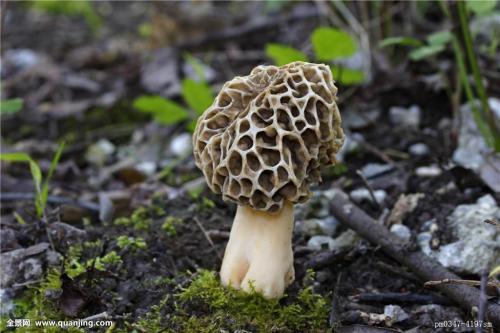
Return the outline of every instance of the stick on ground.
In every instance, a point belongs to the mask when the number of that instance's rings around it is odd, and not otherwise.
[[[372,243],[380,246],[385,253],[400,263],[408,267],[423,281],[451,279],[459,280],[461,278],[450,272],[438,262],[419,251],[412,251],[398,238],[382,225],[379,224],[363,211],[353,204],[345,193],[338,191],[330,204],[330,208],[333,215],[342,223]],[[442,284],[435,287],[459,306],[469,312],[472,308],[478,306],[480,298],[480,293],[478,289],[467,285],[460,285]],[[487,320],[491,321],[495,328],[500,328],[500,305],[489,303],[486,314]]]

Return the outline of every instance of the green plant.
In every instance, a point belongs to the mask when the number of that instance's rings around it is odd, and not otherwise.
[[[102,24],[101,20],[94,10],[92,6],[92,2],[85,0],[72,1],[58,0],[44,0],[42,1],[31,1],[30,5],[33,9],[49,13],[58,15],[75,16],[79,16],[83,17],[92,30],[96,32]]]
[[[121,226],[131,226],[137,230],[146,230],[150,227],[154,220],[149,216],[150,212],[144,207],[139,207],[134,211],[130,217],[119,217],[112,223],[117,226],[123,225]]]
[[[473,44],[468,19],[467,8],[467,4],[472,2],[457,1],[457,5],[458,15],[463,37],[463,42],[470,68],[472,72],[478,97],[480,101],[482,110],[481,117],[477,117],[476,123],[481,118],[483,123],[486,122],[480,129],[484,137],[486,142],[490,147],[494,148],[496,152],[500,152],[500,132],[496,125],[495,118],[492,111],[489,107],[486,91],[484,87],[476,55],[473,48]],[[485,5],[475,5],[475,12],[486,10],[486,12],[490,8],[485,0],[480,2],[487,4]],[[491,9],[495,7],[497,1],[489,1],[493,3]]]
[[[4,153],[0,154],[0,160],[12,162],[24,162],[29,164],[31,174],[35,187],[35,205],[38,217],[40,218],[44,216],[46,206],[48,197],[49,182],[58,165],[62,153],[64,149],[64,142],[59,145],[59,146],[53,158],[47,174],[43,179],[41,170],[37,162],[34,161],[28,154],[22,153]]]
[[[292,47],[280,44],[272,43],[267,43],[265,50],[267,56],[272,59],[274,63],[278,66],[286,65],[291,62],[298,61],[307,61],[308,59],[306,55],[302,52]]]
[[[146,243],[142,237],[130,237],[123,235],[122,235],[117,238],[117,246],[121,249],[128,248],[132,250],[142,249],[146,248]]]
[[[212,90],[205,80],[203,69],[200,62],[191,56],[187,55],[185,59],[192,65],[200,80],[196,81],[188,78],[182,80],[181,85],[181,93],[184,102],[189,108],[189,110],[176,102],[166,98],[156,95],[146,95],[140,96],[133,101],[133,107],[142,112],[149,113],[153,115],[155,121],[167,125],[171,125],[188,120],[187,128],[192,131],[196,124],[196,119],[212,104],[214,97]]]
[[[329,310],[328,300],[314,293],[310,287],[306,287],[299,291],[295,302],[289,302],[285,305],[281,305],[279,300],[266,300],[261,295],[254,293],[249,294],[230,288],[223,287],[214,273],[209,271],[200,271],[189,287],[183,289],[176,297],[179,301],[181,307],[177,311],[176,321],[183,326],[185,331],[194,331],[208,324],[212,327],[214,331],[218,331],[222,328],[236,330],[246,327],[250,324],[255,332],[287,331],[291,329],[304,332],[319,331],[326,329]],[[207,313],[196,318],[188,318],[182,314],[181,308],[189,304],[198,304],[207,309]],[[228,322],[226,318],[233,319]],[[224,325],[231,325],[229,328]]]
[[[23,99],[19,98],[15,98],[11,99],[5,100],[0,101],[0,114],[2,115],[9,114],[13,114],[19,112],[22,108],[24,103]]]
[[[426,37],[426,44],[420,41],[409,37],[391,37],[384,40],[379,43],[379,47],[385,47],[395,45],[409,46],[414,47],[409,53],[409,56],[412,61],[420,61],[432,59],[448,49],[447,46],[451,44],[458,70],[458,79],[465,92],[468,101],[471,107],[473,117],[487,145],[494,149],[496,152],[500,152],[500,133],[498,129],[492,112],[489,107],[486,94],[473,45],[471,34],[469,27],[467,6],[474,2],[471,12],[481,15],[495,7],[497,1],[459,1],[456,3],[459,20],[459,23],[463,38],[463,43],[458,35],[449,31],[438,31]],[[443,12],[448,18],[452,18],[449,10],[443,2],[439,2]],[[475,95],[469,80],[469,73],[473,76],[476,91]],[[475,102],[477,96],[480,102],[481,109],[478,108]],[[468,61],[471,74],[467,71],[467,60]]]
[[[177,235],[176,225],[178,225],[182,223],[182,220],[172,216],[168,216],[162,225],[162,230],[164,230],[169,236],[174,237]]]
[[[314,60],[323,62],[332,63],[330,67],[335,79],[342,83],[347,85],[360,83],[364,81],[364,71],[351,69],[340,65],[338,61],[354,55],[358,49],[357,42],[346,32],[342,30],[329,27],[319,27],[312,32],[310,39],[314,53]],[[271,43],[266,45],[266,54],[275,64],[279,66],[296,61],[309,61],[308,56],[301,51],[287,45]]]

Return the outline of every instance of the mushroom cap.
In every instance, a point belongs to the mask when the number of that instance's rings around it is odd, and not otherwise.
[[[336,101],[336,89],[330,69],[327,65],[301,62],[294,62],[284,66],[257,66],[248,76],[236,77],[224,85],[213,103],[198,120],[193,137],[194,153],[196,164],[202,171],[211,190],[216,193],[222,193],[224,200],[250,206],[255,209],[273,213],[280,211],[285,200],[295,203],[307,201],[311,194],[308,185],[321,181],[320,170],[321,165],[332,165],[336,163],[335,155],[343,144],[344,136],[341,126],[341,120]]]

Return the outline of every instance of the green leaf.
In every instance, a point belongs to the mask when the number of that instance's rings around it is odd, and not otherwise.
[[[194,119],[192,120],[187,124],[186,128],[190,133],[194,133],[195,129],[196,129],[197,121],[198,120]]]
[[[423,44],[420,40],[413,38],[409,37],[405,37],[399,36],[401,37],[390,37],[383,40],[379,43],[379,48],[383,48],[389,46],[395,45],[410,46],[422,46]]]
[[[58,149],[51,162],[51,166],[50,167],[47,175],[45,178],[41,188],[41,193],[39,199],[40,210],[42,213],[45,209],[47,201],[48,195],[49,186],[49,182],[52,177],[52,176],[56,169],[63,151],[64,151],[65,143],[63,142],[59,145]]]
[[[182,82],[182,95],[187,104],[200,116],[212,103],[214,98],[211,88],[204,82],[197,82],[193,80],[189,79],[184,79]]]
[[[441,32],[437,32],[430,35],[426,38],[427,41],[430,46],[437,45],[442,45],[447,43],[451,41],[453,37],[453,34],[449,31],[439,31]]]
[[[292,47],[280,44],[272,43],[267,43],[265,50],[267,57],[271,58],[276,65],[279,66],[285,65],[292,62],[299,61],[308,61],[307,56],[302,52]]]
[[[357,47],[357,43],[349,34],[344,31],[332,28],[324,27],[316,28],[311,36],[313,48],[317,59],[321,61],[330,61],[335,59],[349,57],[356,53]]]
[[[488,14],[492,12],[495,8],[497,4],[497,0],[467,0],[466,2],[468,9],[472,11],[475,14],[480,16]]]
[[[438,54],[444,50],[445,50],[445,45],[443,44],[439,44],[435,45],[432,45],[420,47],[411,51],[409,54],[410,59],[414,61],[419,61],[433,56]]]
[[[0,114],[12,114],[17,112],[21,110],[23,106],[24,102],[21,98],[15,98],[11,99],[0,101]]]
[[[191,55],[191,54],[187,53],[184,56],[185,60],[192,66],[198,78],[202,81],[206,81],[205,73],[202,62]]]
[[[148,96],[144,95],[139,97],[135,99],[132,106],[142,112],[149,113],[153,114],[155,120],[163,124],[169,125],[174,124],[189,118],[188,111],[178,104],[170,100],[164,98],[160,96]]]
[[[345,85],[359,84],[364,82],[364,72],[361,70],[356,70],[337,66],[333,65],[330,66],[334,79]]]

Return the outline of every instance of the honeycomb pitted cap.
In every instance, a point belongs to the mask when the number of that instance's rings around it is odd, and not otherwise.
[[[224,200],[250,206],[255,209],[273,213],[280,211],[285,200],[295,203],[307,201],[311,194],[308,185],[321,181],[320,166],[336,164],[335,155],[343,144],[344,136],[341,126],[341,120],[336,101],[336,89],[329,66],[302,62],[295,62],[284,66],[258,66],[247,76],[235,78],[224,85],[213,103],[198,120],[193,137],[194,153],[196,164],[202,171],[211,190],[217,193],[222,193]]]

